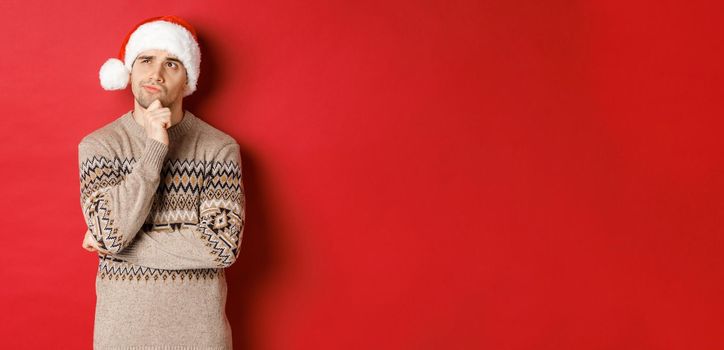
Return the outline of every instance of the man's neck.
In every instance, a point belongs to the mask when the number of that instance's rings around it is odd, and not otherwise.
[[[180,101],[177,103],[175,103],[167,107],[171,110],[171,126],[178,124],[183,119],[184,115],[181,102]],[[144,126],[146,121],[140,118],[145,114],[146,109],[139,104],[134,99],[134,110],[132,114],[134,120],[142,126]]]

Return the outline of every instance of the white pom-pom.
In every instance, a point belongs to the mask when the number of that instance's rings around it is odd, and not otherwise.
[[[118,90],[125,89],[129,81],[130,73],[121,60],[114,58],[110,58],[101,66],[99,75],[101,86],[106,90]]]

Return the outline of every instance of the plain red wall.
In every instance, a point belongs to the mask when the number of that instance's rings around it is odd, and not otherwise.
[[[0,1],[1,178],[3,225],[0,258],[0,347],[7,349],[91,349],[97,257],[81,249],[84,227],[79,200],[77,145],[82,137],[133,107],[131,91],[106,92],[98,84],[98,67],[117,52],[125,33],[142,18],[171,13],[188,19],[200,32],[203,58],[199,89],[183,106],[236,138],[242,147],[248,218],[240,260],[228,270],[230,287],[228,310],[237,349],[724,349],[724,240],[723,113],[724,9],[720,1],[341,1],[157,2]]]

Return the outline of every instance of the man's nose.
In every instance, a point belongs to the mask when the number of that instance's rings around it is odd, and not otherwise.
[[[158,81],[162,82],[163,80],[163,70],[162,65],[158,64],[160,65],[154,65],[151,69],[151,77],[154,81]]]

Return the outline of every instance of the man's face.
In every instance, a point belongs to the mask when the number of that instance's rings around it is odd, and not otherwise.
[[[182,63],[174,56],[163,50],[154,50],[142,51],[137,57],[132,66],[131,77],[132,91],[136,100],[143,108],[147,108],[155,99],[159,99],[163,107],[167,107],[183,99],[183,93],[187,78],[186,70]]]

